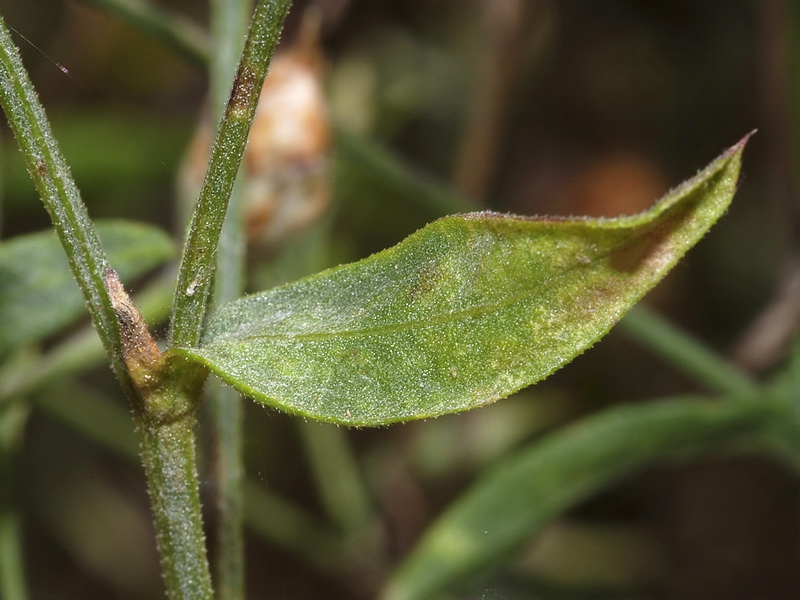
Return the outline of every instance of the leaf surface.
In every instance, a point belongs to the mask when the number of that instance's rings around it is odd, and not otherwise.
[[[693,246],[728,207],[736,186],[744,140],[643,214],[615,219],[583,219],[527,218],[484,212],[445,217],[423,228],[396,246],[358,262],[328,270],[307,279],[225,304],[210,318],[200,347],[175,350],[205,364],[235,388],[269,406],[316,419],[357,426],[377,425],[456,412],[490,403],[544,378],[595,343]]]
[[[0,356],[17,347],[38,341],[58,331],[78,318],[85,309],[85,302],[74,280],[63,249],[52,230],[17,237],[0,243]],[[169,259],[174,254],[174,247],[169,237],[159,229],[148,225],[125,221],[99,221],[97,229],[112,266],[124,281],[140,275]]]

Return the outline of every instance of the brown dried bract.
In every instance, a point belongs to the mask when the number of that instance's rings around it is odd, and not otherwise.
[[[160,361],[161,354],[139,310],[133,303],[123,286],[116,272],[109,267],[105,273],[105,284],[118,320],[120,332],[123,358],[135,383],[144,383],[140,380],[146,372],[154,369]]]

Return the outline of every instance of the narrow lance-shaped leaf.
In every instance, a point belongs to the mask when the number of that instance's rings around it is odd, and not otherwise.
[[[590,495],[639,469],[659,461],[690,458],[721,446],[733,446],[744,441],[756,444],[784,418],[780,406],[762,399],[713,403],[697,398],[684,398],[615,407],[558,431],[530,445],[488,473],[452,505],[428,530],[418,545],[393,576],[380,598],[384,600],[426,600],[439,597],[443,591],[463,586],[481,576],[488,566],[495,564],[550,521]],[[750,446],[764,450],[769,445]]]
[[[643,214],[615,219],[527,218],[485,212],[445,217],[425,227],[396,246],[356,263],[334,268],[298,282],[237,300],[220,308],[210,320],[200,347],[176,350],[207,365],[231,385],[264,404],[312,418],[351,425],[376,425],[455,412],[487,404],[540,380],[574,358],[602,337],[636,301],[652,288],[725,211],[735,190],[745,139]]]

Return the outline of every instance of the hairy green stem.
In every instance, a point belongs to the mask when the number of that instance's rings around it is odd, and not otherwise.
[[[28,170],[50,215],[75,277],[86,299],[90,314],[117,376],[133,403],[152,503],[167,592],[171,600],[211,600],[211,586],[202,528],[192,431],[195,398],[189,397],[187,378],[194,376],[189,370],[166,374],[157,392],[143,388],[150,378],[162,373],[150,373],[152,353],[158,353],[139,313],[125,293],[115,274],[110,271],[98,237],[65,162],[49,129],[49,125],[4,23],[0,20],[0,101],[23,153]],[[125,324],[124,339],[122,333],[122,320]]]
[[[270,59],[279,39],[279,35],[290,5],[290,0],[260,0],[257,5],[244,51],[228,102],[211,151],[208,169],[190,227],[180,267],[172,313],[172,327],[170,333],[170,345],[174,347],[192,347],[198,344],[215,271],[215,256],[230,197],[237,175],[252,120]]]
[[[23,66],[17,49],[14,45],[4,21],[0,17],[0,102],[25,159],[26,167],[52,220],[54,227],[67,256],[72,271],[85,298],[93,323],[99,334],[116,375],[130,396],[135,396],[122,355],[120,334],[116,314],[104,282],[108,263],[96,231],[90,220],[68,167],[53,136],[42,106]]]
[[[83,0],[87,3],[91,4],[129,23],[136,28],[150,34],[196,63],[203,65],[208,61],[208,40],[201,27],[182,16],[170,13],[151,3],[141,0]]]
[[[206,552],[195,460],[195,450],[193,428],[195,420],[191,411],[173,420],[161,423],[137,418],[137,427],[139,432],[141,451],[148,482],[163,576],[167,591],[169,600],[211,600],[213,596]]]
[[[757,384],[748,375],[720,357],[704,345],[665,320],[656,313],[640,305],[631,310],[620,323],[623,330],[631,337],[667,359],[690,376],[717,392],[734,395],[751,395],[757,392]]]

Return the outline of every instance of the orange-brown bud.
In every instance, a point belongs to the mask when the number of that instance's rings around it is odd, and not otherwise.
[[[323,85],[324,58],[319,45],[319,23],[307,16],[294,44],[276,52],[263,86],[243,160],[244,174],[245,229],[250,244],[273,244],[310,225],[323,214],[329,203],[331,194],[330,155],[331,135],[328,111]],[[211,140],[210,130],[206,126],[200,128],[188,151],[181,175],[181,184],[185,190],[198,192],[204,176]]]
[[[323,213],[329,202],[331,192],[329,155],[331,136],[327,107],[322,82],[323,57],[319,48],[318,29],[305,26],[294,46],[276,54],[261,94],[245,157],[247,174],[246,197],[246,224],[248,239],[255,241],[275,242],[312,223]]]

